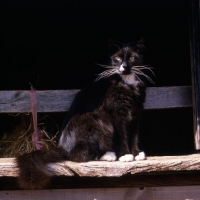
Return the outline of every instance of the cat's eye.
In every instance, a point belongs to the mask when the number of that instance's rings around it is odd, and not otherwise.
[[[129,58],[129,62],[130,60],[131,62],[135,60],[135,58],[136,57],[132,56]]]
[[[115,59],[116,60],[119,62],[122,60],[119,56],[116,56]]]

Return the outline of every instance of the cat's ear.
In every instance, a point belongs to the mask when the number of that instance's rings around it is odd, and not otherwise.
[[[122,44],[119,42],[113,39],[109,39],[108,42],[109,51],[109,55],[111,56],[115,53],[119,51],[122,47]]]
[[[141,55],[142,54],[145,52],[145,48],[144,44],[145,42],[143,37],[139,40],[138,41],[134,47],[134,49],[137,53]]]

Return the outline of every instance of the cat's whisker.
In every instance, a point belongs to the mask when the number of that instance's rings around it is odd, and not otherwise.
[[[107,75],[112,74],[114,74],[112,73],[118,71],[115,69],[110,69],[108,70],[107,70],[101,73],[102,74],[109,74]]]
[[[142,67],[153,68],[151,67],[146,67],[150,65],[135,65],[131,67]]]
[[[136,73],[132,72],[131,71],[132,75],[133,73],[134,75],[140,82],[144,84],[144,82],[138,77]]]
[[[155,69],[152,67],[145,67],[149,65],[144,65],[142,66],[132,66],[131,70],[132,69],[138,69],[139,70],[146,69],[149,70],[155,77],[155,74],[152,69]]]
[[[149,65],[144,65],[134,66],[133,64],[132,68],[137,68],[150,69],[155,69],[153,67],[149,67]]]
[[[108,65],[96,64],[98,65],[105,68],[110,69],[115,69],[116,67],[117,66],[112,66]]]
[[[98,76],[95,81],[97,81],[101,79],[102,78],[106,78],[118,72],[116,69],[111,69],[107,70],[99,74],[98,75]]]
[[[137,72],[137,74],[144,75],[142,76],[146,77],[147,80],[153,84],[155,84],[155,82],[148,76],[142,73]],[[135,73],[136,73],[136,72],[135,71]]]
[[[132,68],[146,69],[155,69],[153,67],[149,67],[148,65],[146,65],[134,66],[136,65],[132,66]],[[147,66],[148,66],[148,67],[147,68]]]
[[[104,66],[104,68],[111,69],[116,69],[118,67],[114,66]]]
[[[146,79],[150,82],[154,84],[154,81],[147,75],[139,69],[135,68],[132,68],[132,72],[136,74],[141,75],[145,77],[146,77]]]
[[[136,75],[137,73],[137,75],[141,75],[145,77],[147,80],[153,84],[154,84],[154,81],[147,75],[142,72],[142,71],[134,69],[134,70],[131,71]]]

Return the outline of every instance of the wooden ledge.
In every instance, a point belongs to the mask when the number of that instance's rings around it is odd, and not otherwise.
[[[193,155],[179,156],[174,156],[152,157],[147,157],[147,160],[141,161],[136,161],[124,163],[119,161],[113,162],[97,161],[93,161],[85,163],[77,163],[69,161],[48,164],[48,169],[49,173],[53,176],[70,176],[91,177],[119,177],[128,174],[157,174],[169,172],[194,171],[200,171],[200,154],[191,154]],[[15,162],[15,158],[0,158],[0,177],[17,177],[19,172]]]

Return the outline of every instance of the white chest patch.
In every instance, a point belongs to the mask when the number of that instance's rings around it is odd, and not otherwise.
[[[137,85],[138,81],[136,81],[134,74],[130,74],[128,75],[121,75],[122,78],[124,82],[128,85]]]

